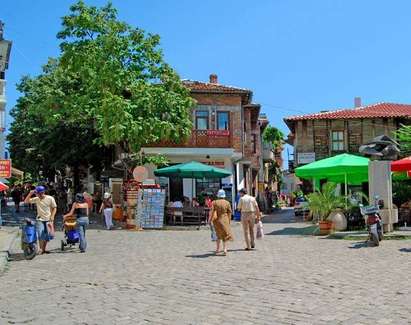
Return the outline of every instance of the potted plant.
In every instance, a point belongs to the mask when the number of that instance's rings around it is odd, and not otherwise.
[[[314,193],[308,195],[309,206],[310,210],[314,216],[318,217],[319,222],[320,234],[325,235],[330,233],[333,229],[333,222],[329,218],[332,212],[336,210],[344,207],[345,203],[345,197],[336,194],[336,184],[330,182],[323,185],[322,191],[318,191]]]

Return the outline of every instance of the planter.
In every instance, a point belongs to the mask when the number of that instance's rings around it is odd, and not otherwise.
[[[347,228],[347,219],[343,212],[343,210],[339,209],[338,209],[330,213],[329,219],[333,222],[334,226],[334,230],[339,231],[345,231]]]
[[[334,226],[334,225],[332,221],[320,221],[319,223],[320,235],[328,235],[333,232]]]

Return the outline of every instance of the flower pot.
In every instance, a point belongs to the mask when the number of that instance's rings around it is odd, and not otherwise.
[[[319,223],[320,235],[326,235],[330,234],[333,230],[333,222],[329,221],[320,221]]]
[[[343,231],[347,229],[347,220],[343,212],[343,210],[339,209],[338,209],[330,213],[329,219],[333,222],[334,226],[334,230],[339,231]]]

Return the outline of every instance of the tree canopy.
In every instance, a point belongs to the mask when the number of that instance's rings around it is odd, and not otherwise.
[[[126,153],[138,153],[143,145],[163,140],[171,140],[180,141],[189,135],[192,127],[190,113],[190,108],[194,105],[194,101],[176,73],[164,60],[162,52],[159,46],[160,37],[118,20],[116,10],[110,3],[102,7],[88,6],[81,0],[70,7],[70,13],[62,18],[62,27],[57,37],[60,41],[61,54],[57,58],[51,59],[43,68],[41,74],[35,77],[23,77],[18,87],[22,94],[16,106],[12,111],[13,121],[8,139],[12,158],[22,168],[34,171],[39,168],[47,169],[76,164],[97,165],[102,162],[101,156],[107,154],[107,149],[118,145]]]

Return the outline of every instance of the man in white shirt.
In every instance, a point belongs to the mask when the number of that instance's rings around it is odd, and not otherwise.
[[[256,217],[259,221],[261,214],[258,205],[255,198],[247,194],[247,190],[242,188],[239,192],[241,196],[237,208],[237,210],[241,212],[241,220],[243,229],[246,246],[245,250],[255,249],[254,225],[255,225]]]
[[[47,242],[50,240],[48,232],[48,223],[53,224],[55,215],[57,210],[57,206],[55,201],[53,197],[45,194],[45,188],[42,186],[37,186],[35,190],[30,191],[25,199],[24,203],[36,204],[37,208],[37,221],[36,225],[40,251],[42,254],[47,253],[46,248]],[[32,199],[33,194],[38,195]]]

